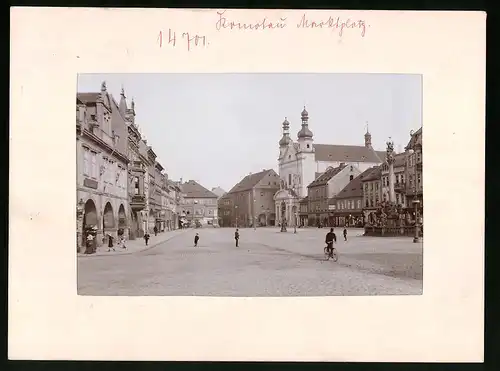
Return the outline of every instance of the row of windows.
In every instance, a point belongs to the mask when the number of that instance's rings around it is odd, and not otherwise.
[[[324,187],[319,187],[315,189],[309,191],[309,197],[314,198],[323,198],[327,196],[326,192],[328,188]]]
[[[215,205],[217,202],[217,200],[215,199],[207,198],[203,198],[201,199],[186,199],[185,203],[188,204],[211,205]]]
[[[368,183],[368,182],[364,184],[364,188],[365,192],[367,192],[373,190],[378,190],[379,188],[378,182],[372,182]],[[405,179],[404,174],[396,174],[395,179],[396,177],[396,184],[405,184]],[[408,180],[408,184],[410,188],[414,186],[414,179],[415,179],[414,175],[410,174],[409,173]],[[388,187],[389,185],[388,177],[384,176],[383,178],[382,176],[382,186],[384,187]],[[421,186],[422,177],[420,172],[417,172],[417,186]]]
[[[408,165],[411,167],[421,162],[422,158],[421,156],[422,156],[421,152],[416,152],[408,157]]]
[[[368,182],[364,184],[364,189],[367,193],[369,190],[371,191],[380,189],[379,188],[379,183],[377,182]]]
[[[414,179],[415,179],[414,175],[409,174],[409,187],[412,188],[414,187]],[[417,182],[417,186],[420,187],[422,182],[421,175],[421,173],[417,172],[417,179],[416,177]]]
[[[379,204],[379,199],[377,196],[375,199],[371,198],[369,199],[365,199],[365,207],[374,207]]]
[[[195,211],[194,209],[194,214],[197,215],[206,215],[204,214],[210,215],[214,215],[213,210],[209,209],[206,210],[206,213],[204,213],[204,209],[196,209]],[[191,215],[191,211],[187,210],[183,210],[183,212],[187,215]]]
[[[396,184],[404,184],[405,180],[404,178],[404,174],[395,174],[395,178]],[[389,185],[389,178],[388,176],[384,176],[383,178],[382,176],[382,186],[384,187],[388,187]]]
[[[343,200],[341,201],[337,201],[337,209],[341,210],[346,209],[361,209],[361,200]]]
[[[84,146],[83,167],[83,172],[84,176],[97,180],[102,179],[107,184],[116,186],[122,189],[127,189],[127,170],[122,166],[111,159],[104,157],[102,159],[102,167],[98,168],[98,153]]]

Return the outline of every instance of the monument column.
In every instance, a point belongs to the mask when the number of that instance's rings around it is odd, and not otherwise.
[[[393,143],[390,139],[387,143],[386,160],[388,164],[389,168],[389,180],[388,178],[389,184],[389,200],[390,204],[394,204],[395,202],[394,178],[394,145]]]

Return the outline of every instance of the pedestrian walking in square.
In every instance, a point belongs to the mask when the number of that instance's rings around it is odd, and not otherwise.
[[[145,245],[148,246],[148,242],[150,237],[150,235],[146,232],[143,238],[144,238],[145,242]]]
[[[120,243],[122,248],[125,249],[126,249],[126,243],[124,235],[123,234],[120,238]]]
[[[155,226],[153,230],[154,231],[154,235],[157,236],[158,230],[157,226]]]
[[[199,239],[199,235],[197,232],[194,238],[194,247],[197,247]]]
[[[343,233],[344,241],[347,241],[347,230],[348,229],[344,228]]]
[[[108,252],[112,251],[110,250],[116,251],[113,245],[113,238],[109,233],[108,235]]]
[[[239,245],[239,237],[240,239],[239,231],[240,230],[236,229],[234,237],[235,239],[235,244],[237,248]]]

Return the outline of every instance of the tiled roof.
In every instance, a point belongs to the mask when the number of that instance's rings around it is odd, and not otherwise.
[[[200,185],[200,184],[193,180],[189,180],[181,185],[182,192],[185,198],[218,198],[218,196],[204,187]]]
[[[405,152],[401,153],[394,156],[394,168],[398,168],[403,167],[406,165],[406,157],[407,153]],[[388,168],[386,167],[388,166],[387,161],[384,161],[383,166],[380,170],[387,171]]]
[[[271,169],[267,169],[269,170],[264,170],[260,172],[252,174],[246,176],[238,183],[228,192],[229,194],[237,192],[245,191],[253,189],[265,176],[271,172],[273,173],[271,174],[277,174]]]
[[[333,204],[335,200],[339,199],[343,199],[357,197],[362,197],[363,193],[362,182],[364,178],[370,174],[373,170],[373,168],[369,168],[355,178],[351,181],[334,197],[330,199],[329,204]]]
[[[226,190],[225,192],[221,187],[214,187],[213,189],[212,187],[212,192],[215,194],[219,197],[221,197],[225,195],[226,194]]]
[[[98,99],[101,93],[95,92],[83,92],[81,93],[77,93],[77,98],[85,104],[90,103],[95,103]]]
[[[421,127],[414,133],[410,139],[410,140],[405,148],[408,149],[412,148],[415,144],[422,145],[422,127]]]
[[[341,162],[367,162],[378,163],[382,162],[385,157],[385,151],[376,151],[371,148],[363,146],[341,145],[314,144],[315,154],[315,161],[334,162],[336,161]]]
[[[374,151],[380,160],[380,161],[384,161],[384,160],[386,157],[386,152],[384,151]]]
[[[381,168],[380,166],[376,166],[367,170],[367,171],[371,171],[365,175],[362,180],[363,182],[366,181],[378,180],[381,179]]]
[[[346,165],[342,165],[337,167],[328,169],[321,175],[308,185],[308,188],[327,184],[327,182],[340,172],[342,170],[346,167]]]
[[[395,161],[394,163],[394,167],[400,167],[405,166],[406,162],[406,153],[399,153],[401,154],[396,154],[394,157]]]

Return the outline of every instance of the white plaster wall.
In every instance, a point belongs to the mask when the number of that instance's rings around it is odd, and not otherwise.
[[[303,139],[297,141],[300,147],[300,152],[304,153],[309,152],[313,152],[313,140]],[[308,143],[310,147],[308,149],[307,147]]]
[[[328,182],[328,198],[331,198],[338,194],[343,188],[345,188],[350,181],[351,174],[355,178],[362,173],[361,172],[360,169],[353,165],[348,165]],[[353,167],[351,171],[351,166]]]
[[[314,153],[302,153],[301,156],[302,174],[301,176],[302,182],[300,190],[300,198],[307,196],[307,186],[315,179],[316,167],[314,157]]]
[[[299,164],[297,160],[292,158],[296,157],[294,156],[291,158],[294,160],[285,162],[280,165],[279,174],[280,179],[284,181],[288,185],[289,176],[291,173],[292,177],[292,183],[294,180],[294,176],[296,175],[300,175],[299,168]]]

